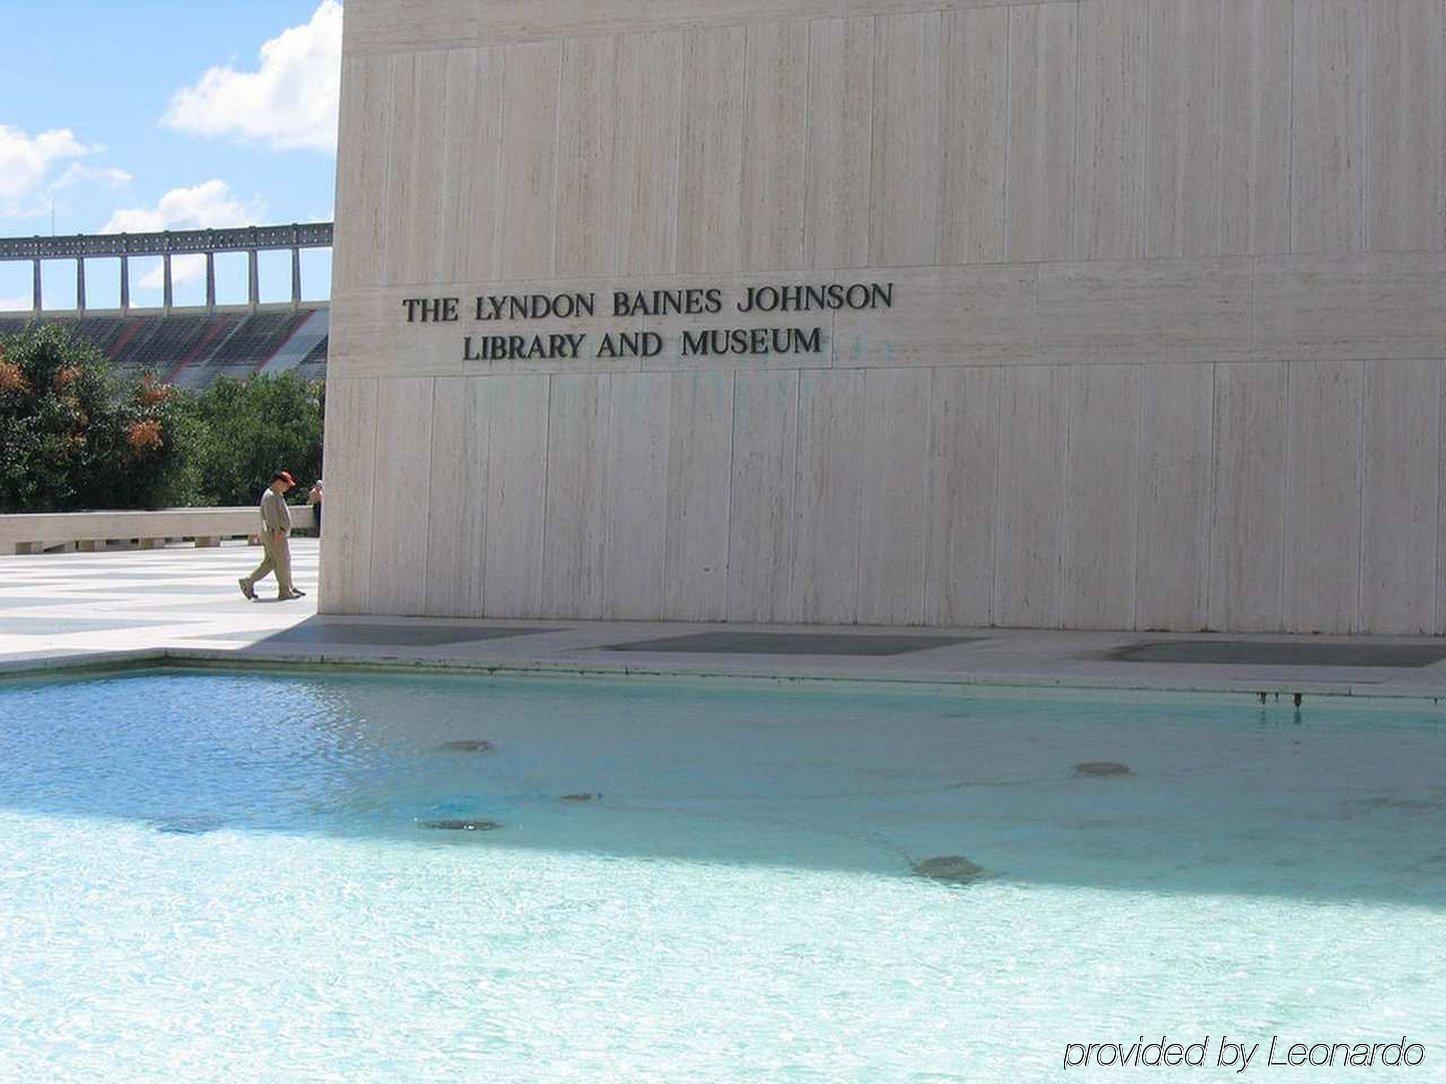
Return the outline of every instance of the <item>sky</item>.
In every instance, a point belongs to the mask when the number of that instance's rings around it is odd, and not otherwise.
[[[0,0],[6,35],[5,63],[0,65],[0,236],[20,236],[197,228],[332,220],[342,6],[332,0]],[[87,303],[92,309],[118,305],[119,261],[87,261]],[[0,311],[30,308],[31,266],[0,263]],[[43,287],[46,309],[74,307],[75,263],[46,262]],[[262,300],[290,298],[289,253],[262,254]],[[131,261],[132,305],[160,304],[159,259]],[[245,256],[217,257],[218,301],[245,301]],[[199,258],[174,263],[177,305],[203,301],[203,267]],[[303,281],[307,298],[328,296],[329,253],[303,253]]]

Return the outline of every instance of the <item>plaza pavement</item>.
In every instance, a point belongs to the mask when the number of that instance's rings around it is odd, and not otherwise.
[[[309,538],[292,541],[297,585],[309,593],[303,600],[276,602],[272,580],[258,586],[262,601],[246,601],[235,582],[258,561],[260,550],[242,545],[0,557],[0,674],[131,663],[216,664],[344,662],[363,665],[426,666],[499,672],[599,673],[886,681],[956,684],[1039,685],[1241,692],[1446,697],[1446,660],[1446,641],[1430,638],[1178,636],[1154,633],[836,628],[529,620],[488,621],[316,616],[317,543]],[[1151,660],[1182,652],[1214,661],[1128,661],[1115,656],[1133,651]]]

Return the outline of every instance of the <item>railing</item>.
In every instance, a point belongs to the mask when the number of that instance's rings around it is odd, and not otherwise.
[[[33,265],[32,303],[35,314],[42,312],[41,265],[43,260],[76,260],[77,312],[86,311],[84,262],[88,258],[120,258],[120,310],[130,310],[129,257],[136,256],[161,256],[163,263],[163,309],[173,309],[172,256],[203,254],[206,258],[206,306],[213,312],[216,306],[214,255],[226,252],[245,252],[248,256],[248,305],[254,310],[259,304],[258,253],[262,251],[291,250],[292,307],[299,306],[301,299],[301,248],[331,248],[334,228],[331,223],[299,224],[128,234],[38,236],[23,238],[0,238],[0,261],[30,261]]]
[[[171,539],[193,540],[197,547],[219,546],[223,538],[250,538],[260,531],[259,510],[253,507],[163,509],[155,511],[113,511],[0,515],[0,554],[32,554],[58,547],[92,550],[109,542],[134,542],[142,548],[156,548]],[[313,529],[316,525],[315,510],[309,506],[291,506],[292,529]]]

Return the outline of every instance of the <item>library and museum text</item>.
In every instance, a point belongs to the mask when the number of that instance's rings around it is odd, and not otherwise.
[[[802,355],[823,353],[827,345],[825,325],[807,319],[777,326],[777,316],[891,309],[894,303],[894,283],[859,282],[812,284],[765,284],[744,287],[735,292],[718,287],[542,293],[486,294],[467,299],[451,296],[403,298],[402,305],[406,324],[480,324],[462,338],[462,361],[651,358],[672,350],[679,357]],[[576,330],[576,322],[585,320],[627,320],[631,324],[598,330]],[[562,331],[530,330],[527,323],[547,320],[573,321],[574,328]],[[668,318],[673,322],[654,329],[643,322]]]

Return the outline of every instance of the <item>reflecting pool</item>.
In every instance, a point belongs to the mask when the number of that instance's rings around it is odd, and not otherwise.
[[[179,671],[0,685],[0,1078],[29,1079],[962,1080],[1117,1079],[1121,1069],[1061,1073],[1066,1043],[1212,1038],[1317,1042],[1421,1041],[1438,1072],[1446,1055],[1446,726],[1430,703],[1305,701],[1101,693],[382,675]]]

